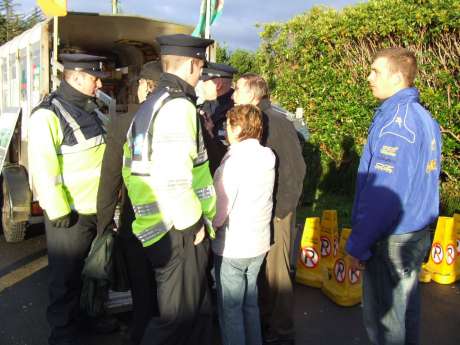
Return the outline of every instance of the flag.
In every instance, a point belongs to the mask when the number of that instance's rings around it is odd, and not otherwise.
[[[46,15],[51,17],[52,16],[66,16],[67,14],[67,0],[37,0],[37,4],[43,12]]]
[[[207,0],[202,0],[200,10],[200,16],[199,21],[192,34],[192,36],[200,37],[204,37],[206,26],[207,4]],[[210,5],[211,9],[210,14],[210,26],[221,16],[224,4],[224,0],[210,0]]]

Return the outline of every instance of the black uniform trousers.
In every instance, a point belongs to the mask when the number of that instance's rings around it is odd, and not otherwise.
[[[146,327],[152,316],[158,315],[158,309],[156,297],[156,286],[154,276],[154,271],[151,264],[144,251],[142,244],[132,232],[131,225],[134,219],[134,212],[126,191],[123,186],[122,193],[122,211],[120,217],[120,225],[118,237],[119,247],[122,251],[128,275],[132,298],[133,307],[130,328],[130,339],[135,345],[141,342]]]
[[[90,215],[80,216],[72,212],[72,222],[70,228],[59,228],[52,226],[48,217],[45,214],[45,221],[49,268],[49,305],[47,309],[47,318],[51,331],[49,341],[49,345],[54,345],[66,340],[72,340],[77,336],[78,327],[82,281],[81,274],[85,259],[89,251],[92,242],[96,234],[96,215]]]
[[[183,232],[172,229],[161,240],[154,244],[158,258],[149,256],[155,271],[155,278],[157,286],[157,297],[160,316],[151,318],[144,335],[141,345],[191,345],[195,344],[204,345],[212,344],[213,326],[210,292],[207,280],[207,272],[210,244],[209,239],[205,238],[197,247],[193,243],[195,234],[192,230]]]

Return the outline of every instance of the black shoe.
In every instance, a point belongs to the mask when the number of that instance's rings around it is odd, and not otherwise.
[[[105,316],[94,318],[90,318],[88,321],[88,326],[91,332],[97,334],[108,334],[116,332],[120,327],[118,320],[115,317],[106,315]]]

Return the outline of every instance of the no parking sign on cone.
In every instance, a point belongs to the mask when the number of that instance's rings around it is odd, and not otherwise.
[[[321,247],[321,255],[320,266],[330,270],[334,264],[335,258],[337,254],[338,244],[338,231],[337,210],[326,210],[322,212],[321,225],[321,231],[320,235]]]
[[[320,219],[316,216],[311,218],[306,218],[305,225],[301,241],[301,244],[296,274],[296,281],[302,284],[314,287],[321,287],[322,283],[322,275],[319,263],[320,261],[320,252],[321,248],[320,237],[320,233],[321,229],[320,224]]]
[[[346,242],[352,230],[344,228],[342,231],[340,238],[339,250],[333,266],[333,270],[328,270],[328,274],[324,277],[322,289],[322,292],[334,302],[341,306],[352,306],[360,303],[362,294],[361,280],[361,272],[352,268],[350,264],[349,258],[346,254],[345,249]]]
[[[456,268],[458,267],[457,261],[457,234],[454,228],[454,218],[450,217],[439,217],[437,224],[428,262],[422,265],[422,272],[419,280],[423,282],[428,282],[430,277],[434,281],[440,284],[451,284],[457,280]]]

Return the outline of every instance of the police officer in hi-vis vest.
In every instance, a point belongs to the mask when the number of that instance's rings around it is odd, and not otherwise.
[[[94,111],[97,106],[93,101],[96,90],[102,86],[100,78],[107,75],[101,68],[104,57],[82,54],[62,54],[60,57],[64,66],[64,79],[57,90],[46,97],[34,110],[30,118],[29,147],[29,156],[33,181],[41,206],[45,212],[45,222],[50,275],[49,286],[49,305],[47,311],[47,317],[51,330],[49,345],[75,344],[79,317],[79,306],[82,282],[81,276],[84,260],[87,255],[96,232],[96,200],[102,159],[105,148],[104,132],[100,121]],[[106,331],[114,330],[114,326]]]
[[[214,41],[181,34],[162,36],[156,38],[160,46],[163,71],[157,87],[141,106],[136,114],[129,130],[124,150],[123,176],[136,217],[132,227],[134,233],[141,242],[153,268],[158,291],[159,316],[151,319],[140,344],[212,344],[212,317],[207,276],[207,269],[209,254],[209,237],[214,237],[214,231],[209,224],[215,213],[215,194],[206,151],[203,141],[201,128],[195,105],[196,99],[194,88],[198,82],[205,59],[205,49]]]

